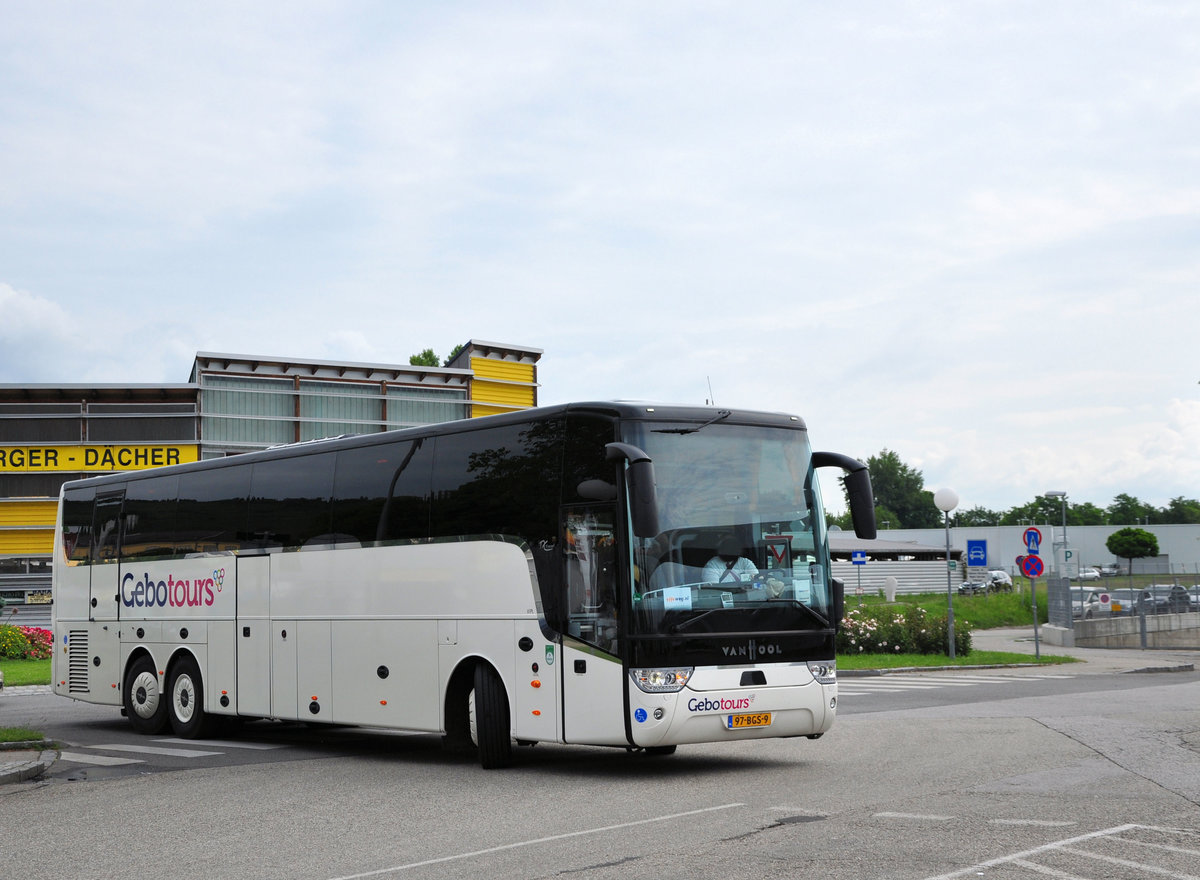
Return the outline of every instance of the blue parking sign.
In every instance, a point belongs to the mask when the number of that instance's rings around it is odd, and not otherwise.
[[[967,565],[983,567],[987,565],[987,540],[967,540]]]

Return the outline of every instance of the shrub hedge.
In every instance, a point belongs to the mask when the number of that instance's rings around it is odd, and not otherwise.
[[[854,608],[847,611],[837,636],[836,649],[839,654],[877,653],[894,654],[948,654],[948,617],[930,612],[918,606],[906,605],[883,605]],[[966,620],[956,619],[955,632],[955,652],[957,656],[966,656],[971,650],[970,624]]]
[[[53,635],[49,630],[37,627],[14,626],[9,624],[0,625],[0,658],[40,660],[51,658]]]

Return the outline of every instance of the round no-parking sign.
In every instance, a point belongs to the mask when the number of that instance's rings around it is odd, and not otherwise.
[[[1025,576],[1031,579],[1041,577],[1044,572],[1044,564],[1042,560],[1039,556],[1032,555],[1024,556],[1021,562],[1022,571]]]

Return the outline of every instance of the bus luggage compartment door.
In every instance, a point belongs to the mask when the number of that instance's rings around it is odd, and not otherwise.
[[[619,659],[566,638],[563,645],[562,662],[564,738],[567,743],[602,745],[628,745],[624,717],[624,690],[626,677]]]
[[[269,580],[270,556],[242,557],[237,560],[237,614],[235,640],[237,647],[237,712],[242,715],[271,716],[271,645],[269,607]]]

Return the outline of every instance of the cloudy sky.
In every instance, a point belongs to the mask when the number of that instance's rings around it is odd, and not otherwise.
[[[541,402],[607,398],[704,403],[791,411],[806,417],[816,446],[865,457],[890,448],[924,474],[927,487],[953,486],[965,507],[1009,508],[1052,488],[1104,507],[1121,491],[1161,507],[1173,496],[1200,497],[1200,12],[1194,2],[799,3],[6,3],[0,11],[0,382],[185,382],[196,350],[393,363],[429,346],[442,355],[471,337],[543,348]]]

